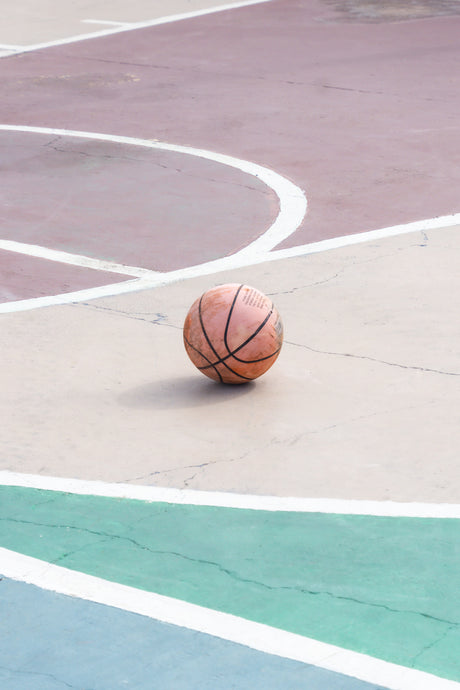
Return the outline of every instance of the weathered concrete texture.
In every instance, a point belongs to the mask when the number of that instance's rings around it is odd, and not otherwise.
[[[459,503],[458,461],[459,425],[459,276],[457,268],[459,227],[403,236],[183,282],[150,291],[79,304],[8,315],[2,318],[1,469],[65,476],[250,493]],[[272,296],[285,322],[285,343],[278,361],[264,377],[249,385],[225,388],[208,380],[193,368],[182,345],[182,323],[191,302],[211,285],[229,281],[250,283]]]
[[[187,690],[194,688],[212,690],[241,689],[263,687],[272,690],[287,686],[292,689],[327,690],[385,690],[381,687],[304,664],[265,654],[211,636],[180,628],[116,609],[42,590],[33,586],[0,578],[0,598],[3,634],[0,655],[0,685],[7,690],[59,690],[63,687],[86,688],[97,690],[132,688],[149,690],[153,687]]]

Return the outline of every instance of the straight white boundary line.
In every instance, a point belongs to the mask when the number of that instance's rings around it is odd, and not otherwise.
[[[41,297],[4,303],[0,303],[0,314],[31,310],[31,309],[75,303],[98,298],[109,297],[158,287],[189,279],[272,261],[298,257],[378,240],[409,233],[445,228],[460,225],[460,213],[452,215],[423,220],[401,225],[345,236],[280,250],[268,251],[250,257],[239,253],[213,261],[165,273],[158,272],[155,276],[142,278],[137,280],[111,284],[99,287],[51,296]]]
[[[148,592],[61,567],[5,549],[0,547],[0,572],[4,577],[34,585],[47,590],[131,612],[160,621],[210,635],[266,653],[309,664],[385,687],[391,690],[458,690],[460,684],[426,673],[381,660],[376,658],[259,623],[166,596]]]
[[[120,23],[112,28],[89,33],[79,34],[70,37],[24,46],[12,46],[12,51],[3,57],[8,57],[15,54],[29,52],[46,48],[69,44],[86,40],[103,37],[127,31],[148,28],[164,24],[190,19],[224,11],[260,4],[273,1],[271,0],[244,0],[244,1],[219,5],[213,7],[165,16],[145,21]],[[89,22],[94,20],[81,20]],[[100,22],[103,23],[113,23],[111,22]]]
[[[398,503],[399,502],[317,498],[264,496],[166,488],[160,487],[75,479],[0,471],[0,486],[11,486],[47,490],[82,495],[132,499],[150,502],[161,502],[174,504],[285,512],[318,513],[349,515],[361,515],[387,517],[402,517],[460,519],[460,505],[452,504]]]
[[[353,234],[307,244],[280,250],[271,251],[267,260],[276,260],[286,258],[292,258],[358,244],[416,232],[420,232],[460,225],[460,213],[416,221],[366,232]]]
[[[32,244],[0,239],[0,250],[9,251],[35,257],[85,268],[137,277],[156,276],[159,272],[148,269],[128,266],[126,265],[85,256],[47,248]]]

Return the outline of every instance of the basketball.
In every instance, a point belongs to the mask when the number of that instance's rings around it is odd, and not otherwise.
[[[243,284],[225,284],[210,289],[193,303],[186,317],[183,329],[184,346],[190,359],[200,372],[216,381],[229,384],[240,384],[258,378],[271,367],[279,355],[283,340],[283,325],[279,314],[272,301],[256,288]]]

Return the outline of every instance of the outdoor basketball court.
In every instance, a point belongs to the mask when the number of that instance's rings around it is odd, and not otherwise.
[[[460,356],[459,43],[460,3],[455,0],[380,0],[262,0],[216,5],[205,0],[60,3],[32,0],[3,9],[0,30],[0,334],[1,353],[0,438],[0,687],[9,690],[150,688],[169,689],[446,690],[460,687]],[[226,282],[251,284],[272,298],[284,321],[285,341],[277,363],[259,380],[240,386],[218,385],[199,373],[187,359],[181,328],[190,305],[208,288]]]

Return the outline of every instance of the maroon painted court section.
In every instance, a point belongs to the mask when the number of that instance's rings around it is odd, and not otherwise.
[[[351,11],[359,2],[343,4],[318,0],[274,0],[268,3],[4,58],[0,62],[2,122],[151,138],[221,152],[272,168],[306,190],[310,209],[302,226],[282,247],[458,212],[460,179],[457,147],[452,144],[460,110],[459,17],[433,16],[414,21],[412,15],[381,14],[377,18]],[[195,264],[234,252],[266,230],[277,215],[276,199],[257,180],[218,165],[179,156],[110,145],[2,132],[5,155],[1,236],[162,270]]]

